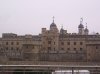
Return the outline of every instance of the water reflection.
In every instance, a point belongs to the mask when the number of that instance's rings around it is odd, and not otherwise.
[[[53,72],[53,74],[72,74],[72,70],[61,70]],[[90,74],[88,70],[74,70],[74,74]]]

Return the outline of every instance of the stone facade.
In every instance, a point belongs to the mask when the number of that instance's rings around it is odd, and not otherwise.
[[[54,19],[53,21],[50,25],[50,29],[48,31],[46,28],[42,28],[41,34],[37,35],[28,35],[20,36],[16,34],[10,33],[3,33],[1,38],[0,39],[0,59],[3,59],[0,62],[9,61],[49,61],[68,62],[72,61],[70,62],[100,62],[100,58],[99,60],[100,54],[100,36],[97,32],[97,34],[89,34],[89,29],[88,31],[87,26],[84,30],[84,25],[81,23],[83,22],[82,19],[78,27],[78,33],[67,33],[67,30],[63,30],[65,29],[61,28],[60,31],[59,31],[56,24],[55,25]]]

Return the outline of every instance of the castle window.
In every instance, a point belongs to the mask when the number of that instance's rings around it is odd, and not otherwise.
[[[8,42],[6,42],[6,45],[8,45]]]
[[[28,46],[25,47],[28,49]]]
[[[67,48],[67,50],[70,50],[70,48]]]
[[[82,49],[84,48],[80,48],[80,51],[84,50]]]
[[[83,45],[83,42],[80,42],[80,45]]]
[[[16,50],[18,51],[19,49],[17,46]]]
[[[51,41],[48,41],[48,44],[51,44]]]
[[[11,50],[13,50],[13,47],[11,47]]]
[[[64,42],[61,42],[61,45],[64,45]]]
[[[55,41],[54,44],[55,46]]]
[[[96,46],[96,49],[98,49],[98,46]]]
[[[48,47],[48,50],[51,50],[51,47]]]
[[[6,50],[8,50],[8,47],[6,47]]]
[[[12,45],[15,43],[11,42],[11,46]]]
[[[54,50],[55,52],[55,47]]]
[[[74,42],[74,45],[76,45],[76,42]]]
[[[70,42],[68,42],[67,45],[70,45]]]
[[[74,48],[74,51],[76,51],[76,48]]]
[[[64,50],[64,48],[61,48],[61,50]]]
[[[19,45],[19,42],[18,42],[15,44]]]
[[[34,46],[31,47],[34,49]]]

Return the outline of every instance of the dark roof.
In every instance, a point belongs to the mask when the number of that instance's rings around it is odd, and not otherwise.
[[[81,24],[77,27],[80,28],[84,28],[83,24]]]
[[[54,22],[50,25],[50,29],[52,27],[56,27],[56,24]]]
[[[59,35],[60,38],[100,38],[100,35],[74,35],[70,34],[72,35],[64,34],[66,35],[61,36],[63,35]]]
[[[87,32],[89,31],[86,27],[84,31]]]

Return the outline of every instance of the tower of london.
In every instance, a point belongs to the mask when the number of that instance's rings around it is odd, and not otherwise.
[[[7,63],[9,61],[56,61],[71,62],[96,62],[100,62],[100,58],[99,60],[100,54],[100,37],[99,33],[94,34],[90,34],[88,29],[86,25],[86,27],[84,27],[83,21],[82,17],[78,26],[78,33],[68,33],[67,30],[63,29],[63,27],[59,30],[57,27],[56,22],[55,24],[54,18],[51,24],[49,29],[43,28],[42,29],[40,34],[38,35],[29,35],[31,34],[23,35],[19,35],[12,33],[3,33],[1,38],[0,39],[0,58],[0,63]]]

